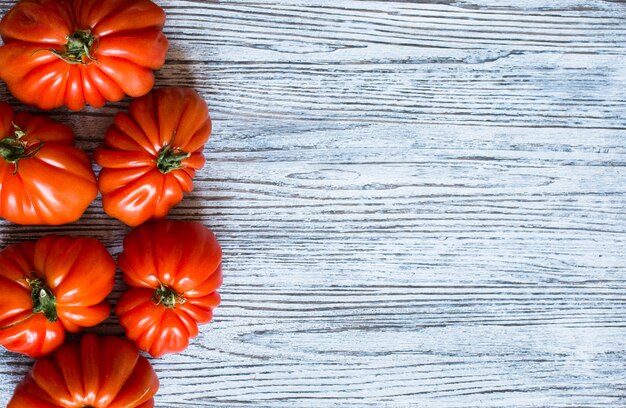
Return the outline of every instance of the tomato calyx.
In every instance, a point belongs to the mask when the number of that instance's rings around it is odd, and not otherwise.
[[[99,45],[99,37],[93,34],[90,29],[78,30],[75,31],[72,35],[66,37],[67,41],[62,51],[52,49],[48,50],[57,57],[70,64],[89,64],[97,61],[94,55]]]
[[[161,305],[161,304],[167,308],[175,308],[177,304],[183,304],[187,302],[187,299],[182,296],[184,295],[178,293],[173,289],[160,283],[160,287],[156,289],[152,297],[152,303],[156,305]]]
[[[191,156],[191,153],[188,153],[177,147],[172,147],[173,142],[175,135],[172,139],[169,144],[165,145],[159,152],[156,161],[157,167],[161,173],[166,174],[172,171],[177,170],[184,167],[182,165],[182,161],[187,158]]]
[[[15,168],[13,174],[18,173],[18,161],[20,160],[34,157],[45,144],[41,141],[38,143],[30,145],[23,139],[27,132],[14,123],[13,122],[14,134],[1,140],[0,141],[0,157],[4,158],[7,162],[14,164]]]
[[[43,313],[47,320],[52,323],[57,321],[58,317],[56,309],[56,298],[52,292],[51,289],[46,286],[46,282],[44,280],[37,278],[27,278],[26,281],[32,290],[31,296],[33,303],[33,313]]]

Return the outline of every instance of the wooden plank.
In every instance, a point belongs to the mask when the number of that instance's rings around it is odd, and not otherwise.
[[[234,407],[435,406],[439,407],[626,406],[626,169],[626,6],[623,2],[558,0],[385,1],[237,0],[225,2],[160,0],[168,14],[167,33],[172,43],[167,66],[158,73],[158,85],[195,86],[210,104],[216,130],[206,150],[208,163],[197,179],[196,189],[172,213],[172,218],[200,220],[215,230],[225,250],[223,304],[187,352],[153,361],[163,384],[156,402],[159,407]],[[2,223],[1,245],[53,233],[87,234],[102,240],[116,256],[128,228],[105,216],[97,200],[79,223],[61,227],[25,227]],[[113,113],[128,105],[126,101],[72,115],[60,109],[49,114],[75,127],[81,147],[90,150],[99,144]],[[31,361],[0,350],[0,405],[6,402]],[[114,316],[95,332],[122,334]],[[115,303],[123,289],[119,282],[110,299]],[[0,1],[0,9],[5,12],[14,2]],[[3,86],[0,95],[11,100]]]

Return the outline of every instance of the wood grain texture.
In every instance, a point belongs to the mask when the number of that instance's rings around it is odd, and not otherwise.
[[[620,1],[578,0],[429,0],[405,1],[297,0],[159,1],[168,14],[166,32],[172,44],[167,64],[158,74],[158,86],[181,85],[197,88],[210,104],[216,130],[206,149],[208,163],[197,179],[196,189],[172,213],[172,218],[200,220],[215,230],[225,251],[223,305],[186,352],[153,361],[162,382],[157,407],[573,407],[626,407],[626,5]],[[1,223],[0,244],[36,238],[50,232],[87,235],[101,239],[116,256],[127,228],[105,216],[97,200],[79,223],[61,227],[23,227]],[[62,110],[49,113],[76,128],[80,145],[89,151],[100,143],[113,113],[128,106],[126,101],[74,115]],[[15,386],[32,361],[0,350],[0,404],[7,403]],[[114,316],[95,332],[122,334]],[[110,299],[115,303],[123,287],[119,283]],[[13,3],[0,0],[3,13]],[[2,86],[0,95],[13,101]]]

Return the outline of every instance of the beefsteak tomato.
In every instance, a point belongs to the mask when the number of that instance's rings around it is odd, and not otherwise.
[[[139,355],[136,347],[125,339],[109,336],[99,337],[93,334],[85,334],[79,343],[66,343],[53,354],[35,362],[31,371],[17,387],[7,408],[102,407],[129,408],[154,408],[154,397],[159,387],[159,381],[147,358]]]
[[[70,128],[51,119],[22,112],[15,114],[7,103],[0,103],[0,216],[18,224],[64,224],[78,220],[97,195],[97,184],[90,160],[86,153],[73,146],[74,134]]]
[[[0,35],[5,43],[0,49],[0,78],[6,82],[11,93],[23,102],[44,109],[51,109],[64,105],[73,110],[81,110],[86,103],[100,108],[107,101],[119,101],[125,94],[135,97],[147,94],[154,85],[153,70],[158,69],[164,64],[168,42],[162,31],[165,20],[165,12],[150,0],[21,0],[0,20]]]
[[[195,90],[184,88],[163,88],[131,102],[128,114],[118,113],[113,124],[107,131],[103,146],[97,148],[94,153],[95,160],[102,167],[98,182],[105,212],[131,226],[137,226],[148,220],[163,218],[168,214],[169,210],[182,200],[184,192],[192,191],[196,170],[202,168],[205,162],[203,148],[210,135],[211,125],[207,105]]]
[[[0,341],[1,345],[12,351],[22,353],[36,358],[48,354],[63,343],[66,331],[77,332],[83,328],[97,325],[109,317],[110,307],[105,299],[114,286],[115,262],[104,246],[93,238],[48,235],[35,242],[26,242],[9,246],[0,252]]]
[[[221,249],[215,236],[208,228],[197,222],[163,220],[142,225],[125,238],[123,251],[118,258],[118,264],[122,271],[124,280],[129,288],[122,296],[115,310],[128,338],[134,341],[140,349],[150,353],[155,358],[167,353],[179,352],[187,348],[190,338],[198,336],[198,324],[208,323],[212,318],[212,310],[220,304],[220,296],[216,291],[222,284]]]

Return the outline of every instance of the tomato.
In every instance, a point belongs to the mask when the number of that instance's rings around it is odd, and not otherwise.
[[[94,158],[102,168],[98,182],[105,212],[131,226],[137,226],[148,220],[163,218],[168,214],[169,210],[181,201],[184,193],[192,191],[195,172],[204,166],[203,148],[210,135],[211,125],[207,105],[195,90],[183,88],[166,88],[157,90],[132,102],[128,113],[118,113],[113,124],[106,133],[104,145],[95,150]]]
[[[220,296],[216,291],[222,284],[221,248],[214,234],[199,222],[163,220],[142,225],[125,238],[123,251],[118,258],[118,264],[123,273],[124,280],[129,288],[122,296],[115,310],[128,338],[134,341],[140,349],[150,353],[155,358],[167,353],[179,352],[187,348],[189,339],[198,336],[198,324],[208,323],[212,318],[212,310],[220,304]]]
[[[37,361],[31,371],[17,387],[7,408],[100,407],[130,408],[135,407],[145,408],[154,407],[154,397],[159,387],[159,381],[147,358],[139,355],[136,347],[125,339],[109,336],[99,337],[93,334],[85,334],[78,343],[66,343],[53,354]]]
[[[0,78],[6,82],[11,93],[23,102],[44,109],[51,109],[64,105],[73,110],[81,110],[86,103],[100,108],[107,101],[119,101],[126,94],[133,97],[142,96],[149,92],[154,83],[153,70],[159,69],[164,63],[169,43],[162,32],[166,14],[161,8],[149,0],[20,0],[0,21],[0,33],[5,45],[0,48]]]
[[[66,331],[77,332],[82,328],[94,326],[105,320],[110,315],[110,306],[105,299],[113,287],[116,267],[113,258],[99,241],[91,238],[48,235],[35,242],[27,242],[11,245],[0,252],[0,340],[0,344],[10,350],[34,357],[38,357],[48,354],[63,343]]]
[[[71,129],[48,118],[23,112],[15,114],[7,103],[0,103],[0,216],[18,224],[64,224],[78,220],[97,195],[97,184],[90,160],[86,153],[73,146],[74,135]]]

